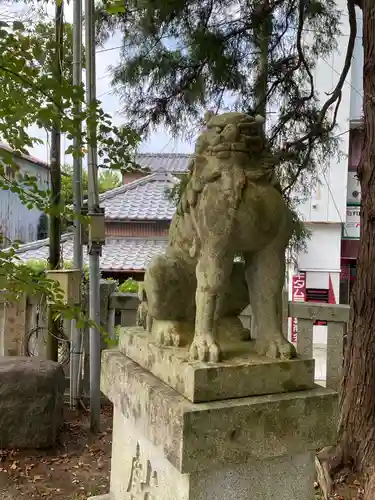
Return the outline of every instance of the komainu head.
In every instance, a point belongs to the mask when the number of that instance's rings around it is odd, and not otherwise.
[[[260,116],[254,117],[248,114],[233,112],[229,112],[218,115],[206,114],[206,130],[197,138],[195,151],[196,155],[215,156],[222,158],[228,158],[231,156],[239,156],[245,159],[258,155],[265,149],[265,138],[263,130],[264,119]]]

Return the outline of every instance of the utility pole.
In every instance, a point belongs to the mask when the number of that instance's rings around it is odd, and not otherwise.
[[[57,110],[57,116],[54,122],[51,137],[50,168],[51,174],[51,196],[50,201],[52,212],[50,216],[49,247],[49,266],[51,270],[59,269],[60,263],[61,219],[60,211],[61,207],[61,138],[59,108]],[[63,45],[63,16],[64,10],[63,1],[56,2],[55,13],[55,68],[54,75],[57,83],[62,83]],[[58,361],[58,341],[60,330],[60,320],[53,317],[53,310],[50,306],[48,310],[48,316],[47,355],[47,359]],[[62,99],[56,99],[56,107],[58,108]]]
[[[100,326],[100,263],[101,247],[104,242],[104,214],[101,210],[99,204],[98,181],[97,152],[97,126],[96,121],[92,116],[87,126],[88,140],[88,215],[90,219],[88,252],[89,256],[89,312],[90,320]],[[90,326],[90,403],[91,415],[90,426],[92,432],[98,432],[100,428],[100,355],[101,340],[100,333],[95,327]],[[95,52],[95,2],[91,0],[85,0],[86,70],[86,95],[88,107],[92,109],[96,101],[96,75]],[[97,227],[101,229],[102,234],[98,235]]]
[[[77,328],[75,320],[72,320],[71,329],[70,379],[70,404],[72,408],[77,408],[79,403],[80,360],[82,355],[82,330]],[[73,5],[73,86],[79,86],[82,82],[82,0],[74,0]],[[82,127],[80,118],[76,122],[76,134],[73,141],[74,152],[73,163],[73,201],[75,214],[81,214],[82,208],[82,164],[81,151]],[[75,220],[74,230],[73,253],[73,269],[79,269],[83,275],[82,229],[82,225],[78,216]],[[75,105],[75,112],[78,116],[82,108],[81,103],[79,99]],[[81,296],[81,303],[76,305],[80,306],[82,302]]]

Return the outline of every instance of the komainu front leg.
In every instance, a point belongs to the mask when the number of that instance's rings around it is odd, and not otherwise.
[[[251,306],[257,330],[256,349],[259,354],[274,358],[290,359],[296,356],[296,351],[294,347],[284,336],[282,332],[282,293],[285,276],[285,253],[284,248],[280,250],[272,246],[263,249],[257,254],[248,256],[247,263],[246,276],[249,288]]]
[[[212,253],[206,254],[202,252],[196,268],[197,285],[196,296],[196,306],[195,333],[193,341],[190,348],[190,358],[194,360],[217,362],[220,361],[221,355],[220,347],[217,340],[218,300],[228,282],[233,262],[233,258],[228,256],[225,258]]]

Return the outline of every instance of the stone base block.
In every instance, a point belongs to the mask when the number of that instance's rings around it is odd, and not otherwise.
[[[0,448],[42,448],[55,445],[63,420],[63,398],[65,386],[64,372],[60,364],[34,357],[0,357]]]
[[[321,388],[291,393],[252,397],[207,403],[193,404],[118,351],[104,351],[102,362],[102,390],[114,404],[110,497],[105,500],[229,500],[314,500],[314,454],[316,449],[331,444],[335,435],[337,408],[336,392]]]
[[[276,360],[254,354],[253,341],[248,340],[231,344],[226,349],[227,358],[219,363],[205,363],[197,361],[188,361],[188,347],[162,347],[152,341],[149,334],[139,327],[131,327],[121,329],[119,347],[120,351],[184,396],[192,402],[204,402],[268,394],[272,394],[310,389],[314,388],[314,359]]]
[[[86,500],[113,500],[113,498],[112,494],[105,494],[103,495],[87,497],[89,498]]]
[[[111,498],[102,497],[96,500],[145,500],[276,500],[314,500],[314,453],[308,452],[292,456],[286,456],[260,460],[250,459],[243,463],[200,470],[182,474],[165,458],[162,447],[154,445],[142,436],[138,429],[126,419],[119,408],[115,407],[114,417],[111,477]]]

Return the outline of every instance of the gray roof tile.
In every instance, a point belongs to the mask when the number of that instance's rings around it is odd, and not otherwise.
[[[175,207],[173,203],[168,200],[166,196],[166,190],[174,186],[178,180],[170,174],[158,172],[119,187],[105,193],[100,196],[100,205],[105,208],[105,216],[107,220],[171,220],[175,211]]]
[[[145,153],[143,154],[137,154],[135,158],[136,162],[143,168],[149,168],[151,172],[167,172],[177,174],[186,172],[188,168],[188,163],[192,155],[191,154],[171,153]]]
[[[100,270],[105,271],[143,271],[154,256],[164,253],[167,245],[167,238],[107,238],[105,247],[103,245],[102,256],[100,259]],[[47,260],[48,256],[48,252],[49,238],[20,246],[17,251],[17,255],[22,261],[33,260]],[[72,261],[73,257],[73,242],[72,235],[64,235],[61,240],[62,255],[63,261]],[[84,264],[88,264],[88,259],[86,247],[83,247]]]
[[[19,157],[29,162],[42,167],[49,169],[51,167],[47,163],[37,158],[27,154],[17,153],[16,153],[14,149],[9,146],[8,144],[1,142],[0,143],[0,149],[1,149],[10,153],[14,153],[15,157]]]

